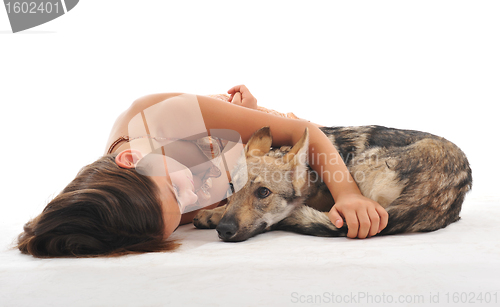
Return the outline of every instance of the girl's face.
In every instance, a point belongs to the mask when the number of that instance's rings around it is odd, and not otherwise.
[[[187,206],[195,204],[198,200],[198,196],[194,193],[195,189],[192,172],[187,168],[183,169],[185,170],[175,172],[170,174],[170,178],[172,182],[172,186],[180,208],[182,214]]]
[[[166,238],[172,234],[175,229],[179,226],[181,216],[187,206],[195,204],[198,200],[198,196],[193,192],[195,191],[193,177],[192,173],[188,168],[174,160],[170,161],[168,163],[170,169],[176,169],[172,173],[166,172],[167,176],[151,176],[150,178],[156,183],[159,188],[165,226],[164,234]]]

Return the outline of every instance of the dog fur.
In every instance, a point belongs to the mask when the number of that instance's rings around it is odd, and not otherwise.
[[[445,139],[428,133],[375,126],[356,127],[325,127],[321,128],[340,154],[363,195],[376,201],[386,209],[389,215],[388,226],[378,235],[385,235],[409,232],[428,232],[442,228],[458,220],[464,198],[472,185],[472,174],[466,156],[457,146]],[[347,236],[347,227],[336,228],[329,219],[327,213],[334,205],[334,201],[327,187],[315,171],[308,167],[308,130],[294,146],[271,149],[272,139],[269,128],[265,127],[254,133],[246,146],[248,180],[241,190],[229,197],[226,205],[210,210],[201,210],[194,219],[194,225],[198,228],[216,228],[222,240],[235,242],[245,240],[260,233],[271,230],[283,230],[318,236]],[[240,180],[236,171],[233,181]],[[310,155],[314,158],[321,159],[320,155]]]

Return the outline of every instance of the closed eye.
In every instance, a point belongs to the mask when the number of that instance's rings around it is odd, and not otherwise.
[[[173,184],[172,185],[174,190],[177,197],[179,196],[180,191],[177,185]]]

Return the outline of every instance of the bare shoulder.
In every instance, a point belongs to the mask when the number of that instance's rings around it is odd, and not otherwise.
[[[149,107],[164,100],[183,94],[184,93],[157,93],[155,94],[151,94],[143,96],[135,100],[127,110],[125,110],[124,114],[129,114],[132,118],[136,114]]]
[[[162,101],[182,94],[183,93],[157,93],[143,96],[133,101],[131,105],[120,114],[115,121],[113,126],[110,132],[106,145],[104,154],[106,153],[110,145],[121,136],[126,136],[128,132],[127,127],[129,121],[137,114],[143,110],[153,105]]]

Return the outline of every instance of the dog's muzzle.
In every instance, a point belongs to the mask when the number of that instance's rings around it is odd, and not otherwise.
[[[216,228],[218,235],[220,239],[226,242],[239,242],[243,241],[260,233],[264,232],[267,224],[263,223],[254,229],[247,229],[245,228],[241,229],[237,222],[233,219],[227,220],[222,219]]]
[[[219,238],[223,240],[224,241],[228,241],[235,235],[238,230],[238,226],[236,222],[234,220],[230,221],[223,221],[221,220],[216,228]]]

